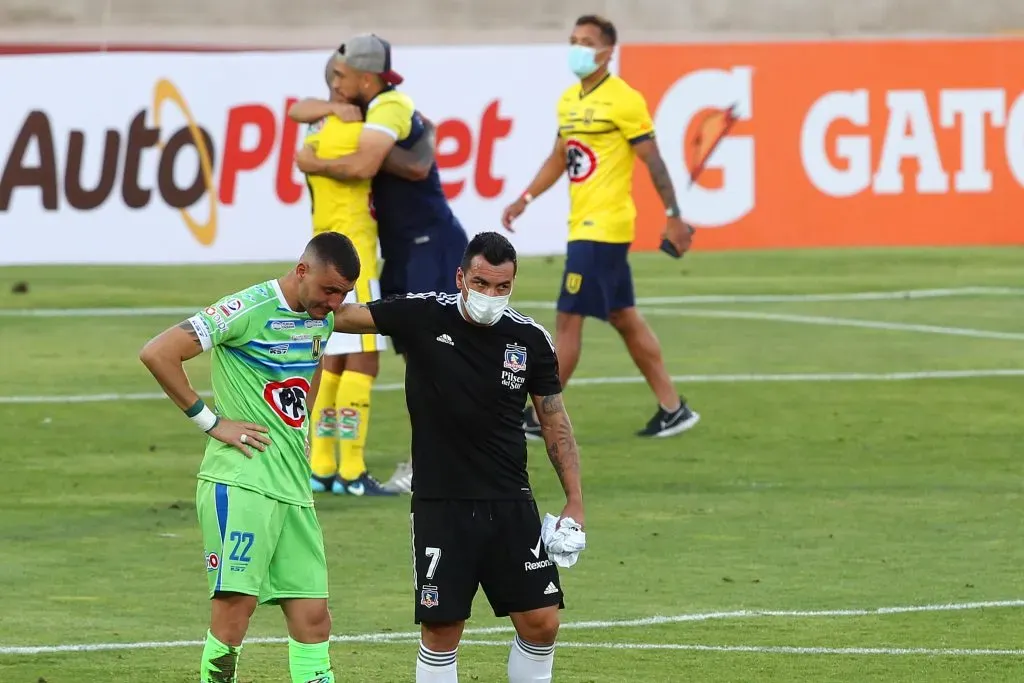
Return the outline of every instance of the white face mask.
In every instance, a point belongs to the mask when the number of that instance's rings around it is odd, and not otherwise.
[[[511,294],[503,296],[488,296],[471,289],[467,289],[468,297],[465,302],[461,296],[459,300],[468,318],[481,325],[492,325],[497,322],[508,307]]]

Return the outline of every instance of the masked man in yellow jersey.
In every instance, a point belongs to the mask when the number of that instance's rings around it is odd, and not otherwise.
[[[328,491],[365,496],[398,495],[382,487],[368,471],[365,460],[365,449],[370,423],[371,388],[379,370],[379,352],[387,347],[385,338],[379,335],[353,335],[333,333],[327,343],[313,414],[310,454],[310,462],[313,473],[311,485],[315,493]],[[363,272],[345,302],[364,304],[380,298],[377,255],[378,233],[373,209],[370,180],[354,177],[340,179],[319,175],[307,175],[312,209],[314,235],[327,231],[341,232],[350,238],[357,249]],[[304,141],[304,149],[330,158],[352,154],[358,150],[363,128],[362,115],[357,107],[345,103],[343,96],[333,86],[336,56],[328,61],[326,77],[331,91],[331,101],[323,104]],[[387,166],[394,172],[421,173],[414,153],[397,148],[387,159]],[[335,456],[340,441],[340,466]],[[309,103],[296,104],[308,108]]]
[[[644,97],[608,69],[618,35],[612,23],[602,17],[588,15],[578,18],[571,36],[570,68],[582,81],[564,91],[557,108],[559,128],[553,151],[523,195],[503,211],[503,224],[507,230],[532,200],[550,188],[566,173],[570,183],[569,239],[562,288],[557,305],[556,348],[562,385],[566,386],[580,358],[583,322],[587,316],[609,322],[621,335],[632,358],[661,404],[638,436],[663,437],[682,433],[698,423],[699,417],[676,392],[663,361],[659,341],[635,308],[633,281],[627,255],[635,234],[635,209],[631,192],[635,156],[641,156],[665,205],[667,220],[665,237],[679,254],[689,249],[693,230],[681,221],[673,185],[654,139],[654,128]],[[531,407],[524,412],[524,429],[529,437],[540,438],[540,425]]]

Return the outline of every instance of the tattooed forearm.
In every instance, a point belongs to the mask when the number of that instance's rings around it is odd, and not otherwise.
[[[433,162],[434,158],[436,140],[435,133],[435,128],[433,124],[428,122],[424,122],[424,131],[419,140],[415,143],[410,151],[414,154],[417,161],[428,164]]]
[[[176,405],[182,410],[186,410],[195,404],[199,397],[191,386],[184,367],[186,361],[199,355],[203,350],[199,335],[188,320],[186,320],[164,331],[147,342],[139,353],[140,360]]]
[[[202,343],[199,337],[190,321],[186,320],[181,322],[178,326],[180,329],[184,330],[199,348],[202,349]]]
[[[578,449],[569,417],[565,410],[561,395],[554,395],[541,398],[538,419],[541,424],[548,455],[568,499],[578,499],[582,498],[580,476],[580,462]]]
[[[545,415],[554,415],[564,411],[564,405],[560,394],[543,397],[541,404],[541,413]]]
[[[436,145],[436,127],[431,121],[424,121],[424,132],[421,139],[425,140],[430,151],[430,156],[433,157],[433,151]]]
[[[421,180],[429,174],[434,161],[435,142],[432,125],[425,124],[426,129],[420,139],[409,149],[405,149],[398,146],[393,147],[385,159],[382,170],[410,180]]]
[[[672,180],[665,164],[659,153],[656,151],[645,159],[651,179],[666,209],[672,210],[678,215],[679,210]]]

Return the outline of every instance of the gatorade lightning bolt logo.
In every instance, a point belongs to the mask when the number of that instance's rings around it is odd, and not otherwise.
[[[725,110],[710,110],[696,124],[696,130],[692,138],[689,142],[690,154],[687,160],[690,171],[690,177],[689,186],[692,187],[703,170],[714,151],[738,120],[735,110],[737,105],[733,105]]]

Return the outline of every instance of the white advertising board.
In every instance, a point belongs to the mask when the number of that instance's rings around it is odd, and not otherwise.
[[[0,265],[47,263],[217,263],[292,260],[310,235],[309,201],[303,178],[291,161],[302,131],[285,116],[290,99],[327,95],[323,77],[326,54],[319,51],[263,53],[164,53],[53,54],[0,57],[0,87],[5,95],[0,117]],[[567,68],[564,45],[478,47],[396,48],[394,63],[406,80],[402,87],[426,116],[439,124],[438,163],[451,205],[469,234],[500,228],[500,210],[525,188],[550,150],[556,130],[555,108],[559,94],[575,80]],[[564,181],[529,207],[511,238],[522,255],[564,254],[568,192]]]

